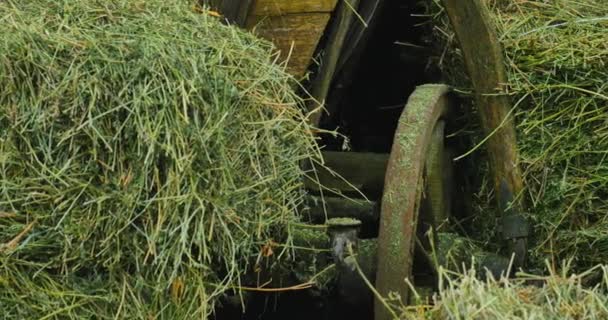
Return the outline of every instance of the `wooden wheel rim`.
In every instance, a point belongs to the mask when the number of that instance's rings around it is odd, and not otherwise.
[[[406,106],[400,118],[387,168],[383,195],[378,243],[378,267],[376,277],[376,287],[379,294],[386,298],[391,293],[398,293],[403,303],[407,303],[409,292],[405,279],[411,279],[412,266],[421,196],[423,192],[423,178],[426,161],[436,126],[447,113],[449,106],[449,87],[442,85],[424,85],[418,87],[410,97]],[[391,315],[378,299],[375,303],[375,320],[391,320]]]

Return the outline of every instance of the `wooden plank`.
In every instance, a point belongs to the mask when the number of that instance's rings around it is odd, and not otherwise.
[[[327,46],[318,74],[313,83],[311,93],[315,101],[309,108],[310,111],[317,109],[317,103],[325,104],[338,64],[346,39],[349,30],[355,18],[355,13],[352,8],[357,8],[361,0],[344,0],[344,2],[338,7],[336,17],[328,37]],[[315,126],[319,125],[322,115],[322,111],[317,111],[311,115],[311,123]]]
[[[383,0],[362,0],[358,8],[358,12],[367,24],[355,22],[350,30],[339,58],[335,74],[331,84],[331,88],[326,99],[325,108],[327,115],[319,125],[320,127],[324,127],[324,123],[335,123],[339,115],[336,111],[338,107],[342,105],[344,101],[348,99],[347,92],[350,88],[355,78],[355,74],[360,68],[361,59],[368,48],[370,40],[381,20],[379,16],[383,9],[387,1]]]
[[[347,195],[356,196],[362,193],[367,197],[374,200],[379,199],[382,195],[386,170],[389,156],[389,154],[323,151],[322,153],[326,168],[322,167],[316,167],[316,177],[319,181],[314,181],[309,178],[305,179],[305,185],[311,192],[320,193],[320,188],[319,183],[326,189],[335,190]],[[312,168],[305,168],[306,171]]]
[[[337,3],[337,0],[257,0],[257,1],[252,14],[258,16],[278,16],[297,13],[328,13],[333,11]]]
[[[468,73],[473,83],[478,111],[485,134],[490,136],[486,144],[492,169],[495,194],[498,201],[498,205],[504,216],[512,216],[522,212],[523,204],[516,200],[523,187],[523,183],[520,170],[518,166],[518,153],[516,143],[516,135],[513,120],[509,115],[512,106],[504,90],[507,79],[502,48],[499,43],[491,18],[490,13],[483,0],[442,0],[460,44]],[[525,245],[520,241],[515,241],[519,243],[509,243],[513,247],[518,247],[515,262],[516,267],[522,266],[525,255]]]
[[[305,202],[309,209],[304,212],[305,221],[311,221],[312,223],[323,224],[329,219],[346,217],[360,220],[363,225],[370,224],[375,224],[379,218],[379,210],[376,210],[377,203],[361,199],[350,199],[335,197],[325,197],[307,196]]]
[[[365,50],[369,38],[379,21],[379,15],[386,2],[385,0],[360,0],[360,3],[357,9],[357,12],[361,18],[366,23],[362,23],[359,19],[352,26],[350,30],[338,64],[337,72],[339,72],[350,59],[353,55],[357,56],[361,54],[361,51]],[[356,64],[358,62],[352,62]]]
[[[296,77],[300,77],[304,75],[311,61],[312,56],[330,18],[330,13],[305,13],[303,14],[294,14],[283,16],[270,17],[254,16],[250,16],[247,23],[247,28],[252,29],[259,35],[273,42],[280,52],[283,59],[289,58],[287,67],[287,71]]]

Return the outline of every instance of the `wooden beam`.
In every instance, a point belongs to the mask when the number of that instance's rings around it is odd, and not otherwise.
[[[385,154],[347,152],[332,152],[326,151],[322,153],[325,163],[325,167],[320,167],[316,168],[316,177],[318,177],[318,182],[314,180],[315,174],[310,174],[311,178],[305,179],[305,184],[308,189],[316,193],[320,193],[320,188],[319,183],[326,189],[333,190],[351,196],[356,196],[362,193],[367,197],[373,200],[378,199],[382,196],[386,171],[389,155]],[[330,192],[325,191],[326,195]],[[312,168],[305,168],[308,170]]]
[[[328,96],[332,81],[336,72],[343,47],[344,47],[348,32],[356,16],[355,10],[359,6],[360,0],[345,0],[338,6],[336,17],[329,34],[325,51],[318,74],[313,83],[311,93],[315,101],[310,105],[309,110],[313,110],[317,109],[319,103],[324,104]],[[322,114],[322,110],[311,114],[311,123],[318,127]]]
[[[365,24],[355,22],[350,29],[339,59],[336,69],[325,104],[325,110],[328,116],[323,119],[323,123],[319,123],[319,127],[325,127],[324,123],[337,123],[339,114],[336,110],[348,100],[348,92],[355,78],[355,74],[360,68],[361,60],[368,47],[370,40],[381,20],[379,17],[384,8],[387,1],[383,0],[362,0],[357,9],[358,13],[365,22]]]
[[[253,29],[255,33],[264,38],[272,41],[280,52],[281,58],[284,60],[288,59],[287,66],[287,71],[297,78],[302,77],[305,73],[310,63],[315,50],[330,18],[330,13],[303,13],[283,16],[273,16],[267,17],[263,16],[251,15],[248,19],[246,25],[248,29]]]
[[[262,16],[278,16],[297,13],[328,13],[333,11],[338,0],[257,0],[256,4],[253,10],[253,15]]]
[[[503,54],[489,11],[483,0],[443,0],[443,4],[459,41],[466,67],[475,91],[475,99],[484,132],[489,138],[486,144],[493,176],[493,184],[499,207],[503,213],[503,217],[511,217],[521,215],[523,204],[517,200],[517,195],[523,190],[523,183],[520,170],[518,166],[518,153],[516,143],[516,134],[513,119],[509,115],[512,106],[504,90],[507,80],[507,76]],[[515,261],[515,266],[519,267],[525,258],[525,249],[520,241],[511,245],[519,248],[512,251],[518,251]],[[510,222],[522,223],[522,219],[516,217]]]

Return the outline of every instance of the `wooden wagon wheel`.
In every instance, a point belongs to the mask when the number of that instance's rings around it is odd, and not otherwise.
[[[431,206],[429,220],[438,223],[449,209],[449,195],[442,180],[444,175],[441,171],[444,163],[442,161],[444,129],[445,125],[444,118],[449,108],[449,88],[444,85],[424,85],[417,88],[411,96],[399,120],[387,169],[382,204],[378,242],[378,265],[376,277],[376,286],[379,293],[385,297],[392,292],[399,293],[403,303],[407,303],[409,294],[405,279],[411,279],[417,228],[423,196]],[[375,303],[375,320],[389,320],[392,316],[378,299]]]

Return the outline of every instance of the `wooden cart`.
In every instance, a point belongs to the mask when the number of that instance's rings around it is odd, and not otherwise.
[[[335,208],[337,214],[342,215],[359,211],[364,212],[368,220],[380,220],[375,285],[378,293],[384,296],[394,292],[399,293],[404,303],[408,302],[409,289],[404,280],[411,279],[415,247],[422,245],[416,241],[419,222],[422,218],[436,230],[441,222],[448,219],[450,209],[449,164],[452,160],[444,149],[445,127],[449,112],[456,102],[449,87],[442,85],[424,85],[417,88],[411,96],[400,118],[392,149],[390,154],[359,154],[351,152],[325,152],[326,164],[348,181],[340,180],[322,169],[316,173],[323,185],[332,187],[343,193],[348,193],[353,188],[371,192],[381,203],[379,218],[371,214],[371,206],[353,209],[353,205],[337,199],[325,203],[322,210],[327,218],[327,207]],[[509,117],[510,103],[505,95],[496,94],[506,81],[502,53],[482,0],[459,1],[455,0],[442,0],[460,42],[468,73],[471,77],[483,129],[489,137],[486,145],[493,174],[498,206],[503,215],[503,236],[508,248],[507,254],[515,256],[514,264],[519,267],[525,263],[527,225],[521,214],[523,207],[513,198],[522,190],[521,174],[517,167],[514,127]],[[339,60],[344,56],[343,43],[347,47],[356,41],[345,41],[345,34],[352,25],[352,20],[344,19],[336,0],[216,0],[215,4],[228,19],[254,31],[275,43],[284,58],[288,58],[288,71],[297,77],[303,76],[308,68],[321,38],[325,33],[333,11],[337,10],[332,28],[328,33],[328,50],[332,49],[332,40],[339,39],[342,43],[324,64],[330,66],[325,71],[321,65],[320,75],[312,82],[312,94],[321,102],[326,97]],[[393,318],[380,300],[376,300],[375,320],[387,320]],[[313,183],[307,187],[312,190],[320,186]],[[318,125],[318,117],[311,122]]]

